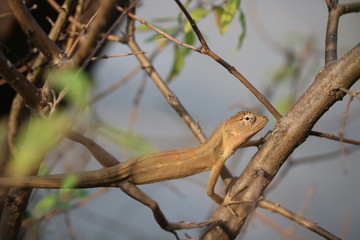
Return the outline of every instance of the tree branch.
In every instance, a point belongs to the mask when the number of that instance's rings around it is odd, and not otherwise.
[[[36,111],[42,112],[47,107],[47,102],[41,94],[41,92],[36,86],[26,79],[24,75],[20,73],[4,55],[0,51],[0,74],[4,79],[15,91],[21,95],[29,106]]]
[[[338,1],[334,1],[326,0],[329,12],[327,26],[325,44],[325,63],[326,65],[335,60],[337,60],[337,52],[338,26],[340,17],[344,14],[355,12],[360,12],[360,3],[339,4]]]
[[[105,24],[107,17],[114,6],[114,0],[107,0],[102,2],[101,7],[94,20],[90,25],[86,33],[80,37],[79,48],[71,58],[69,61],[63,64],[62,68],[70,68],[77,67],[82,64],[85,66],[88,64],[84,62],[88,57],[89,62],[93,54],[89,57],[89,53],[94,50],[94,43],[96,43],[96,39],[99,35],[102,29]],[[94,54],[100,48],[96,47],[93,53]],[[103,41],[98,42],[98,46],[102,45]]]
[[[327,65],[317,76],[314,82],[299,100],[285,116],[280,119],[271,135],[260,149],[251,160],[241,175],[230,188],[226,196],[227,199],[233,199],[233,193],[237,193],[235,200],[239,202],[248,201],[257,201],[256,194],[257,188],[253,186],[256,185],[255,176],[258,175],[259,169],[265,172],[265,180],[262,186],[262,193],[275,176],[282,165],[294,150],[306,140],[313,126],[326,111],[336,102],[342,99],[344,95],[340,88],[349,89],[360,77],[360,43],[342,58],[337,61]],[[231,207],[238,217],[235,217],[226,207],[220,206],[211,217],[215,218],[221,218],[229,231],[235,236],[239,233],[252,210],[245,204],[231,205]],[[209,230],[209,239],[213,236],[219,236],[215,229]]]
[[[310,134],[314,136],[325,138],[342,142],[351,144],[360,146],[360,141],[353,140],[340,137],[335,136],[335,135],[323,133],[315,131],[311,131],[311,133]]]
[[[264,200],[260,200],[258,203],[258,207],[263,208],[272,212],[276,213],[289,219],[310,230],[327,239],[334,240],[340,240],[340,238],[332,234],[326,230],[322,228],[313,222],[285,208],[280,205],[265,199]]]
[[[215,53],[211,51],[209,47],[196,24],[189,13],[183,5],[179,0],[175,0],[175,1],[183,12],[189,21],[199,40],[201,44],[201,48],[199,52],[207,55],[217,62],[229,71],[233,75],[247,88],[252,92],[255,96],[269,111],[278,121],[281,117],[281,114],[277,111],[261,92],[256,89],[241,73],[237,71],[235,67],[231,65]]]
[[[19,23],[23,31],[28,37],[31,41],[44,55],[53,65],[58,66],[65,58],[61,49],[51,40],[48,37],[32,16],[24,4],[21,0],[7,0],[8,4],[12,11],[16,19]]]
[[[197,48],[193,46],[180,41],[163,31],[149,23],[143,19],[130,12],[128,12],[127,15],[131,18],[150,28],[164,37],[173,42],[183,47],[196,51],[200,52],[201,51]],[[117,6],[117,9],[120,11],[124,11],[124,8]]]

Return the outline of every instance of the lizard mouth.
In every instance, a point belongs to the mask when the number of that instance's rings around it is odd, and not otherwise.
[[[269,120],[268,119],[266,116],[257,116],[256,119],[254,127],[254,132],[256,132],[252,135],[254,135],[263,128],[265,127]],[[259,118],[261,118],[262,121],[261,122]]]

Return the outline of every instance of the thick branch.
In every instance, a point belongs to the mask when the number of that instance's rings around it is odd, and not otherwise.
[[[12,11],[14,16],[21,26],[23,31],[28,37],[31,41],[45,56],[48,59],[55,65],[60,64],[64,58],[62,50],[51,40],[48,37],[32,16],[24,4],[21,0],[7,0],[8,4]]]
[[[29,106],[36,110],[41,112],[47,105],[46,101],[42,99],[39,89],[29,81],[25,77],[22,73],[20,73],[4,55],[0,51],[0,74],[4,79],[15,91],[21,95]]]
[[[326,111],[336,102],[342,99],[344,94],[339,88],[349,89],[360,77],[360,43],[342,58],[335,62],[327,65],[317,76],[314,82],[304,94],[302,97],[285,116],[280,119],[270,137],[252,159],[242,174],[231,187],[226,196],[227,200],[237,193],[234,201],[245,202],[256,202],[258,187],[255,180],[259,172],[264,172],[264,178],[266,178],[262,185],[262,192],[274,177],[284,162],[297,147],[305,141],[313,126]],[[248,205],[239,203],[231,206],[238,216],[234,217],[232,213],[225,207],[219,207],[214,213],[212,217],[222,219],[228,231],[234,236],[238,234],[252,210]],[[205,239],[211,239],[215,236],[219,237],[219,231],[212,229]],[[220,238],[224,236],[220,234]]]

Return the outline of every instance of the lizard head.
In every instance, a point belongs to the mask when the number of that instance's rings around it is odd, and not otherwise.
[[[229,156],[233,154],[242,144],[246,143],[249,139],[263,128],[268,122],[268,118],[265,116],[249,112],[239,112],[221,124],[223,139],[222,145],[223,147],[223,153],[225,156]]]

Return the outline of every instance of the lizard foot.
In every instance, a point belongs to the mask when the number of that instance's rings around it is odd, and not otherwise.
[[[237,217],[238,215],[231,206],[231,205],[240,204],[246,204],[253,203],[253,201],[235,200],[233,199],[236,197],[245,190],[248,186],[244,186],[242,189],[233,195],[230,193],[226,195],[221,205],[224,207],[227,207],[232,214]]]
[[[255,203],[252,201],[238,201],[230,199],[230,200],[225,201],[225,198],[224,201],[221,205],[224,207],[228,208],[229,210],[232,214],[233,215],[237,217],[238,217],[238,215],[231,206],[231,205],[240,204],[244,204]]]

